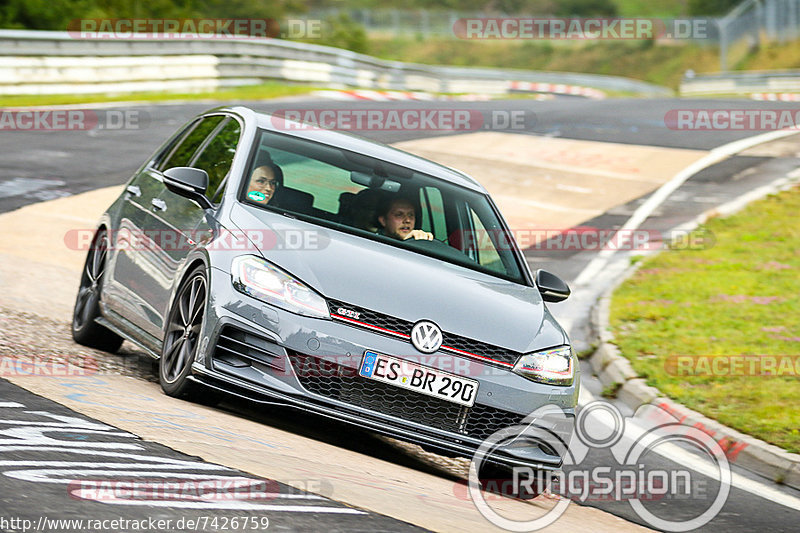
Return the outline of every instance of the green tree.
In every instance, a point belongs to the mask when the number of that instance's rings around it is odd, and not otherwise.
[[[722,15],[726,13],[743,1],[741,0],[689,0],[688,3],[689,16],[699,16]]]
[[[288,11],[295,12],[304,10],[304,5],[298,0],[274,0],[267,2],[256,0],[152,0],[146,3],[136,0],[0,0],[0,27],[46,30],[66,30],[70,22],[82,19],[117,18],[142,18],[165,19],[188,18],[270,18],[280,21]]]
[[[601,16],[616,16],[618,13],[617,5],[610,0],[565,0],[557,4],[556,15],[565,17],[568,16],[592,17]]]
[[[366,32],[362,26],[354,21],[350,16],[345,13],[340,13],[339,15],[326,18],[323,25],[322,34],[321,38],[314,40],[315,43],[334,47],[347,49],[355,52],[366,53],[368,49],[368,42]]]

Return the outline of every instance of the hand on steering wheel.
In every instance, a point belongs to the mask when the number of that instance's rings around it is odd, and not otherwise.
[[[434,239],[433,234],[418,229],[414,229],[404,237],[404,240],[412,239],[419,240],[429,240],[429,241]]]

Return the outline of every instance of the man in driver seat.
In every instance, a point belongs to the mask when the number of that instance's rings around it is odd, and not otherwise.
[[[400,196],[394,196],[385,200],[382,204],[378,212],[378,221],[381,226],[377,233],[401,240],[413,239],[420,240],[433,240],[433,235],[420,229],[415,229],[416,219],[416,210],[412,201],[406,197]]]

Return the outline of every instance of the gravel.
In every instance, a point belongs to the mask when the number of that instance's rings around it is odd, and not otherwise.
[[[143,351],[126,342],[115,355],[82,346],[74,342],[71,337],[70,324],[59,322],[33,314],[0,307],[0,378],[10,374],[35,373],[67,376],[72,375],[89,375],[96,374],[132,376],[154,382],[158,382],[158,377],[155,371],[154,360]]]
[[[71,375],[119,375],[130,376],[158,383],[156,362],[145,352],[126,341],[117,353],[113,354],[92,349],[75,343],[72,339],[69,323],[56,321],[30,313],[14,310],[0,306],[0,376],[37,373],[43,375],[54,375],[67,377]],[[469,460],[464,458],[450,458],[426,451],[416,445],[388,437],[376,436],[393,448],[450,476],[466,478],[468,474]]]

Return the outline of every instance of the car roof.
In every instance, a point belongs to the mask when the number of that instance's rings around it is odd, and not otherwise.
[[[488,194],[485,188],[471,177],[457,170],[378,142],[354,135],[321,128],[304,128],[298,124],[297,129],[288,128],[277,128],[273,116],[267,113],[259,112],[244,106],[237,106],[216,109],[215,111],[225,111],[237,114],[246,120],[255,120],[258,127],[267,130],[336,147],[408,168],[463,187],[483,193]],[[280,117],[281,121],[296,123]]]

